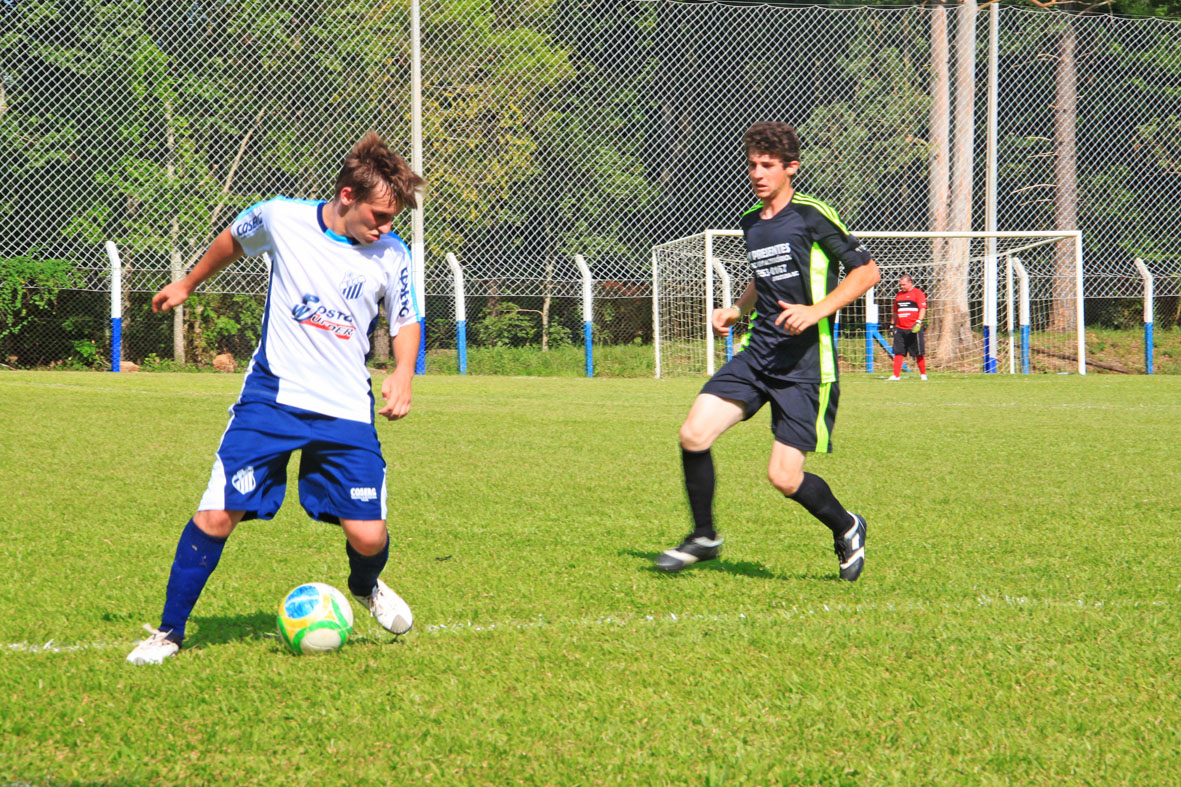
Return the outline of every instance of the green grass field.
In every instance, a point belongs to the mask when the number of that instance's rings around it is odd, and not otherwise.
[[[330,657],[290,656],[273,633],[275,608],[288,589],[308,580],[344,587],[346,560],[340,530],[308,521],[292,495],[275,521],[244,524],[234,535],[194,614],[186,650],[160,667],[132,667],[123,662],[145,622],[157,623],[176,538],[199,498],[241,376],[0,372],[0,783],[567,784],[1175,783],[1181,768],[1181,571],[1177,564],[1181,437],[1181,377],[943,377],[892,384],[851,374],[844,382],[833,455],[809,459],[846,504],[869,519],[868,564],[859,584],[838,583],[828,532],[765,482],[769,417],[763,412],[719,440],[717,518],[728,543],[722,560],[670,577],[650,570],[650,559],[688,530],[675,433],[700,380],[420,377],[410,418],[377,426],[388,458],[392,551],[385,577],[416,609],[416,629],[396,642],[360,614],[354,640]]]

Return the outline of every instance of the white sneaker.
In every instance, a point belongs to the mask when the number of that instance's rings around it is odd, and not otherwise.
[[[373,592],[368,596],[355,596],[359,601],[366,605],[374,619],[385,629],[396,635],[400,635],[409,631],[413,624],[413,614],[407,603],[379,578]]]
[[[926,381],[928,378],[926,374],[922,374],[921,376],[921,380]]]
[[[899,381],[901,378],[898,376],[892,376],[886,381]]]
[[[140,641],[126,659],[130,663],[135,665],[160,664],[167,658],[175,656],[180,646],[174,641],[167,637],[168,632],[161,631],[153,628],[146,623],[143,628],[151,634],[147,639]]]

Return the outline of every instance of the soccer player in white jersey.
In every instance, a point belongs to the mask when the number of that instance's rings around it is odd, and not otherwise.
[[[292,451],[300,449],[299,501],[312,518],[342,526],[349,565],[348,587],[385,629],[400,635],[413,624],[409,607],[379,577],[388,559],[385,466],[374,425],[374,400],[365,361],[380,302],[386,305],[396,366],[380,387],[385,404],[377,413],[392,421],[406,416],[411,407],[411,383],[420,340],[409,249],[391,229],[392,218],[413,202],[423,180],[372,131],[347,153],[330,202],[276,198],[251,206],[222,231],[186,277],[163,288],[152,298],[153,311],[167,311],[181,304],[204,281],[241,256],[268,253],[272,262],[261,336],[215,458],[210,481],[194,515],[181,533],[168,583],[161,624],[127,656],[132,664],[160,663],[180,650],[190,613],[220,557],[226,540],[241,520],[273,518],[284,498],[287,464]]]

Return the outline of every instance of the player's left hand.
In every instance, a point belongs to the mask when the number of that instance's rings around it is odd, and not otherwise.
[[[788,334],[797,335],[818,322],[820,318],[814,307],[803,304],[789,304],[779,299],[778,304],[783,310],[775,319],[775,324],[781,326]]]
[[[386,406],[379,410],[378,414],[384,416],[390,421],[401,419],[409,413],[412,399],[411,390],[412,375],[406,373],[400,374],[396,371],[387,375],[382,384],[382,395],[386,402]]]

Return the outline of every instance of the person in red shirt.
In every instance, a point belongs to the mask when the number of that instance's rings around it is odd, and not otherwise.
[[[893,321],[893,376],[888,380],[899,381],[905,357],[908,353],[916,359],[922,380],[927,380],[924,348],[925,328],[924,320],[927,308],[927,298],[923,291],[915,286],[911,276],[904,274],[899,281],[899,291],[894,300]]]

